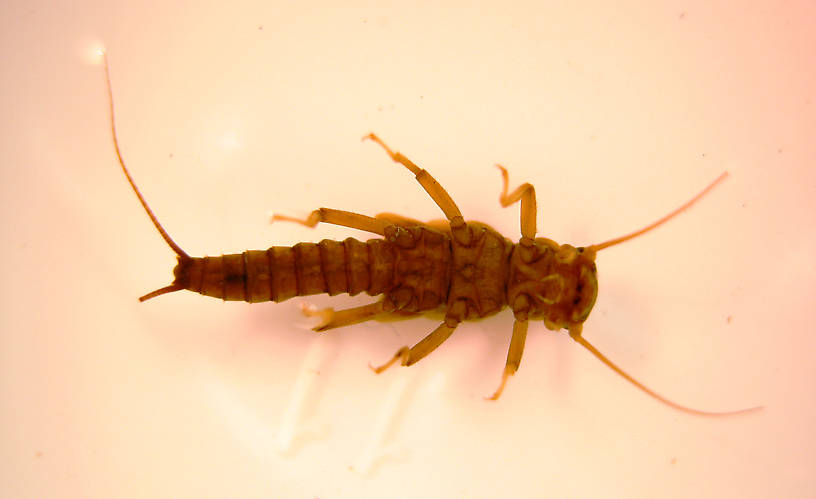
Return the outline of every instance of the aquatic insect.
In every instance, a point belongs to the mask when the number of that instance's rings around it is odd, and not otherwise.
[[[505,368],[499,386],[490,399],[499,399],[507,381],[519,368],[530,321],[542,321],[549,330],[567,329],[571,338],[618,374],[650,396],[678,410],[705,416],[731,415],[756,410],[760,407],[727,412],[708,412],[681,406],[652,391],[609,360],[582,336],[582,326],[592,310],[598,290],[595,260],[597,252],[637,237],[656,228],[694,204],[727,176],[726,171],[689,201],[657,221],[632,233],[598,244],[576,247],[536,236],[536,199],[534,187],[527,182],[508,193],[508,171],[498,164],[503,183],[499,204],[506,208],[520,201],[521,238],[515,244],[484,223],[467,221],[449,194],[432,176],[401,153],[393,151],[373,133],[363,137],[380,145],[392,160],[408,169],[444,214],[447,219],[426,223],[393,214],[380,214],[375,217],[327,208],[316,209],[304,220],[278,215],[273,219],[294,222],[313,227],[322,222],[363,230],[381,237],[362,242],[349,237],[343,241],[327,240],[212,257],[191,257],[173,241],[152,212],[127,169],[120,150],[116,130],[109,68],[105,57],[104,63],[110,108],[111,131],[117,158],[126,178],[160,235],[177,255],[173,283],[138,298],[141,302],[172,291],[187,290],[228,301],[280,302],[296,296],[365,292],[381,299],[366,305],[338,311],[327,309],[308,313],[323,318],[314,331],[324,331],[370,320],[440,314],[443,318],[439,326],[413,347],[401,347],[387,363],[371,369],[379,373],[398,362],[407,367],[419,361],[445,342],[462,322],[486,318],[509,306],[515,317]]]

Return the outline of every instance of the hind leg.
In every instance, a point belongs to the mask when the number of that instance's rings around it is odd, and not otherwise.
[[[402,227],[408,227],[426,225],[425,223],[418,220],[407,217],[401,215],[385,212],[387,213],[380,213],[375,216],[376,219],[383,220],[395,225]]]
[[[361,230],[381,235],[385,235],[385,228],[393,224],[385,220],[374,218],[364,215],[351,212],[326,208],[321,208],[312,212],[306,219],[300,219],[285,215],[274,214],[271,218],[271,222],[278,221],[284,221],[297,223],[312,228],[316,227],[320,222],[333,224]]]
[[[312,330],[320,332],[340,327],[351,325],[379,318],[391,312],[394,307],[387,307],[384,301],[381,301],[358,307],[336,311],[332,308],[328,308],[315,310],[307,305],[302,306],[302,312],[309,317],[317,317],[321,318],[321,322]]]

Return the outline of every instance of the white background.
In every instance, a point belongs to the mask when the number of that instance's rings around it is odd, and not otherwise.
[[[11,2],[0,6],[2,222],[0,345],[0,494],[4,497],[812,497],[816,485],[814,283],[816,169],[813,33],[816,10],[812,2],[531,2],[475,3],[345,2]],[[148,201],[170,234],[191,255],[216,255],[322,238],[368,237],[359,231],[266,224],[270,210],[300,216],[321,205],[371,214],[387,210],[425,220],[442,215],[407,172],[360,137],[372,130],[436,176],[469,218],[492,224],[510,238],[518,238],[518,208],[500,209],[497,161],[509,167],[513,185],[527,180],[537,186],[540,235],[579,246],[600,242],[641,227],[678,206],[726,169],[731,177],[694,208],[652,234],[599,253],[599,299],[584,329],[586,338],[641,381],[679,403],[711,411],[765,405],[763,412],[713,420],[679,413],[637,391],[560,333],[532,324],[521,368],[497,404],[484,401],[499,381],[513,320],[509,313],[460,327],[448,342],[419,365],[374,376],[365,365],[381,362],[436,327],[429,319],[337,329],[317,340],[294,300],[279,305],[226,303],[188,293],[175,293],[141,304],[135,298],[170,282],[175,257],[156,233],[121,175],[111,144],[103,69],[93,51],[102,45],[109,53],[123,154]],[[308,387],[289,452],[275,450],[299,383]],[[312,303],[342,307],[372,299],[317,298]]]

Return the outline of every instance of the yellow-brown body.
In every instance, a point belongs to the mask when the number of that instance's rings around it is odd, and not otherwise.
[[[660,396],[624,372],[582,337],[582,326],[591,311],[597,295],[596,252],[648,232],[690,206],[725,177],[725,173],[694,198],[670,214],[643,229],[603,243],[579,248],[536,237],[536,204],[534,187],[526,182],[508,194],[508,171],[499,165],[504,183],[499,202],[505,207],[521,202],[521,238],[515,244],[484,223],[466,221],[448,193],[429,173],[398,152],[393,151],[373,133],[365,136],[383,147],[392,160],[408,168],[448,219],[427,224],[399,216],[386,214],[375,217],[325,208],[315,209],[305,221],[278,215],[272,219],[293,221],[312,227],[322,222],[359,229],[382,237],[363,242],[350,238],[340,241],[324,240],[318,243],[300,243],[290,247],[279,246],[214,257],[191,257],[172,240],[151,211],[127,170],[118,144],[108,66],[106,61],[112,135],[117,157],[127,179],[157,230],[178,257],[173,283],[139,298],[143,301],[168,292],[188,290],[227,301],[280,302],[296,296],[348,293],[352,296],[362,292],[383,298],[367,305],[339,311],[328,309],[315,313],[324,317],[318,331],[389,317],[441,312],[445,317],[440,325],[412,348],[401,347],[390,361],[374,370],[379,373],[397,361],[410,366],[431,353],[449,337],[461,322],[488,317],[509,306],[515,317],[502,383],[490,399],[498,399],[509,376],[514,375],[520,364],[529,321],[540,320],[551,330],[567,329],[571,337],[617,373],[648,394],[677,409],[700,415],[724,415],[753,410],[713,413],[684,407]]]
[[[515,244],[484,224],[470,223],[466,229],[471,233],[466,245],[448,232],[421,225],[390,226],[384,239],[373,239],[363,242],[349,237],[343,241],[324,240],[317,243],[299,243],[291,247],[275,246],[265,250],[249,250],[242,253],[210,257],[179,257],[173,286],[227,301],[281,302],[294,297],[326,293],[332,296],[343,293],[354,295],[364,292],[372,296],[383,295],[383,311],[403,315],[442,311],[446,317],[457,322],[485,318],[498,312],[510,303],[517,318],[543,320],[554,330],[585,321],[597,291],[594,262],[541,237],[529,247]]]
[[[472,320],[495,314],[507,305],[507,282],[511,275],[510,264],[514,244],[489,227],[477,226],[469,246],[458,244],[449,234],[426,226],[394,227],[393,236],[361,242],[350,237],[342,241],[324,240],[317,243],[299,243],[291,247],[273,246],[266,250],[249,250],[242,253],[210,257],[179,257],[174,284],[183,289],[228,301],[262,302],[267,301],[281,302],[293,297],[326,293],[330,295],[366,293],[373,296],[384,295],[387,309],[404,314],[422,313],[450,307],[456,302],[464,302],[460,320]]]

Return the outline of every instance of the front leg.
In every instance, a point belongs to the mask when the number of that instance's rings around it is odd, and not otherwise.
[[[523,352],[528,328],[528,323],[526,320],[522,321],[516,319],[514,323],[513,330],[505,367],[499,387],[491,397],[485,397],[489,400],[497,400],[500,396],[504,388],[509,377],[515,374],[519,367]]]
[[[537,205],[534,186],[528,183],[524,183],[514,190],[512,193],[508,194],[508,187],[509,179],[507,169],[497,163],[496,167],[500,169],[503,181],[503,186],[500,198],[500,203],[503,207],[507,207],[521,200],[520,220],[522,239],[528,239],[531,244],[535,238],[536,232],[536,227]]]

